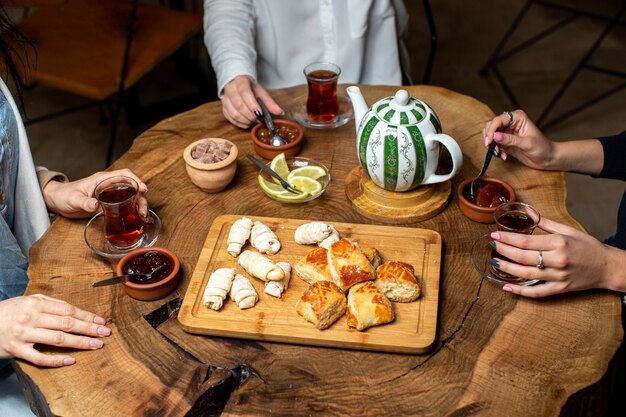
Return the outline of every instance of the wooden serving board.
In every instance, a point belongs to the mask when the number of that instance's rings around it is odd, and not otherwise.
[[[357,242],[363,248],[377,248],[384,260],[394,260],[406,262],[414,266],[422,291],[420,298],[413,303],[393,303],[396,317],[394,322],[359,332],[347,326],[345,315],[326,330],[319,330],[296,313],[295,304],[309,285],[293,273],[289,286],[280,299],[270,296],[264,292],[264,282],[250,277],[237,263],[236,259],[227,253],[227,239],[232,223],[243,216],[223,215],[215,219],[208,234],[179,312],[178,319],[185,331],[199,334],[309,345],[415,354],[426,352],[434,343],[436,332],[441,254],[441,236],[437,232],[424,229],[343,223],[332,223],[342,236]],[[240,310],[229,297],[220,311],[213,311],[203,305],[203,293],[212,271],[225,267],[236,267],[237,271],[249,277],[259,295],[259,301],[253,309]],[[276,254],[268,257],[275,262],[284,261],[294,264],[317,246],[296,244],[293,236],[297,227],[309,221],[283,218],[253,217],[269,226],[277,235],[281,242],[281,250]],[[253,249],[248,242],[242,250]]]

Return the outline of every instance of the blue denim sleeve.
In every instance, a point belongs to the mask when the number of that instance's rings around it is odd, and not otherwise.
[[[28,263],[28,259],[22,252],[10,229],[2,216],[0,217],[0,301],[10,298],[22,295],[26,288],[28,281],[27,271]]]

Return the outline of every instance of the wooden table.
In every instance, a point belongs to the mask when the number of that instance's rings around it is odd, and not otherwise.
[[[467,254],[476,237],[493,230],[493,226],[474,223],[460,214],[455,191],[448,208],[435,217],[414,226],[438,231],[443,239],[438,335],[435,347],[425,355],[388,354],[199,336],[183,332],[176,318],[176,306],[183,297],[212,220],[220,214],[239,214],[359,223],[373,223],[354,212],[344,194],[345,176],[356,164],[354,123],[330,131],[306,130],[307,142],[301,155],[317,158],[331,168],[333,179],[326,196],[305,205],[279,205],[262,194],[255,181],[257,170],[241,156],[253,150],[248,132],[233,127],[224,120],[217,101],[165,120],[140,136],[114,167],[129,167],[149,184],[148,202],[163,220],[164,228],[158,243],[178,253],[183,270],[181,285],[167,299],[144,303],[127,297],[119,286],[91,288],[92,281],[111,272],[111,263],[93,254],[82,241],[86,221],[59,219],[31,251],[29,294],[40,292],[58,297],[109,318],[113,333],[98,352],[74,352],[77,364],[59,369],[43,369],[18,361],[18,373],[40,415],[84,416],[191,415],[255,415],[334,415],[513,416],[598,415],[606,397],[606,372],[623,336],[618,295],[603,291],[588,291],[540,301],[511,296],[485,280],[472,268]],[[472,98],[440,88],[417,85],[408,89],[412,95],[429,103],[439,114],[445,132],[457,140],[464,154],[464,167],[452,183],[454,191],[459,182],[475,174],[485,155],[480,131],[493,114],[488,107]],[[206,136],[229,138],[241,147],[237,177],[226,190],[218,194],[205,194],[189,182],[181,155],[187,143]],[[514,162],[493,161],[489,174],[507,180],[517,191],[519,199],[535,206],[546,217],[577,226],[566,210],[564,175],[532,170]],[[368,103],[396,92],[394,87],[362,87]],[[276,91],[276,97],[284,104],[305,93],[302,87]]]

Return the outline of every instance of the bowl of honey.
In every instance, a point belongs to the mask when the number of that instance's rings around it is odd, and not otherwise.
[[[273,146],[271,143],[271,136],[269,130],[261,124],[256,124],[251,131],[251,136],[255,151],[258,155],[265,159],[271,160],[280,153],[284,153],[286,157],[291,157],[299,154],[302,148],[304,134],[304,130],[301,125],[293,121],[285,119],[273,119],[277,133],[285,140],[286,144],[281,146]]]
[[[176,254],[168,249],[160,247],[148,247],[133,250],[126,254],[119,262],[116,268],[116,275],[133,274],[148,274],[163,266],[151,279],[139,283],[131,280],[126,281],[122,285],[126,293],[133,298],[144,301],[156,300],[164,297],[171,293],[177,286],[179,279],[180,262]]]
[[[505,203],[517,201],[514,189],[507,183],[501,180],[490,177],[483,177],[475,184],[474,197],[473,199],[470,194],[470,184],[476,178],[469,178],[462,182],[458,187],[458,202],[461,212],[467,217],[474,221],[481,223],[495,223],[494,214],[498,206]]]

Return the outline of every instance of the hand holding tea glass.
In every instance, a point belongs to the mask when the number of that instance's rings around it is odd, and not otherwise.
[[[152,222],[152,218],[148,214],[148,205],[144,193],[147,192],[147,187],[130,169],[122,169],[109,172],[98,172],[88,177],[75,181],[65,183],[54,181],[50,181],[43,190],[43,194],[46,205],[50,211],[69,218],[85,218],[93,215],[101,209],[94,195],[95,189],[98,183],[108,178],[116,176],[124,176],[129,177],[137,181],[139,193],[137,199],[137,205],[139,213],[143,221],[148,223]]]

